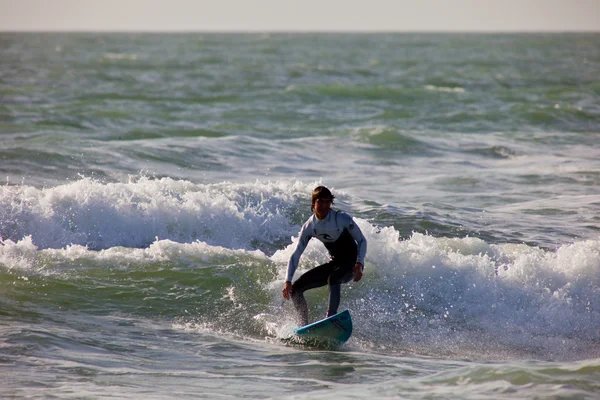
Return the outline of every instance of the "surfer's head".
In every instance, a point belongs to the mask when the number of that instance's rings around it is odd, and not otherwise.
[[[323,203],[328,202],[329,207],[332,204],[335,197],[327,187],[323,186],[318,186],[313,190],[312,195],[312,205],[311,210],[314,211],[316,202],[318,201]]]

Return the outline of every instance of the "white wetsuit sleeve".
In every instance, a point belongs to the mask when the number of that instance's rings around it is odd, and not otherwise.
[[[286,281],[292,281],[294,273],[298,266],[300,258],[302,254],[306,248],[311,238],[309,224],[308,222],[304,224],[300,232],[299,238],[294,251],[291,256],[289,260],[287,268]]]
[[[357,244],[357,261],[355,262],[361,263],[364,267],[364,259],[366,255],[367,247],[367,243],[366,239],[358,226],[349,214],[341,213],[343,216],[344,226],[348,231]]]

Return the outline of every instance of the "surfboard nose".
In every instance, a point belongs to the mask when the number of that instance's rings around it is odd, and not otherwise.
[[[351,336],[353,328],[351,316],[348,310],[345,310],[333,316],[299,328],[295,330],[295,334],[300,340],[311,339],[326,341],[335,342],[342,344],[346,342]]]

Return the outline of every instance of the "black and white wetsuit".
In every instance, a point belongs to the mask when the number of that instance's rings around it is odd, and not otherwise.
[[[292,299],[296,308],[300,315],[300,323],[304,325],[308,323],[308,309],[303,295],[304,291],[318,287],[329,285],[330,294],[329,299],[329,306],[327,316],[336,315],[340,300],[341,283],[349,282],[353,277],[353,268],[356,262],[363,264],[367,246],[367,242],[359,228],[349,214],[331,209],[322,221],[313,214],[302,227],[296,247],[288,263],[286,280],[291,282],[302,254],[306,248],[311,238],[316,238],[324,244],[330,253],[331,261],[310,270],[292,284]]]

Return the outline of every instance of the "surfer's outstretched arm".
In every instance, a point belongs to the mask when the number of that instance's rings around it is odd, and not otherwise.
[[[305,223],[302,228],[297,242],[294,251],[291,256],[288,263],[286,277],[286,281],[282,290],[282,295],[284,299],[289,300],[291,295],[292,287],[292,281],[294,273],[298,266],[300,258],[302,254],[306,248],[312,236],[311,236],[307,227],[309,223]]]

